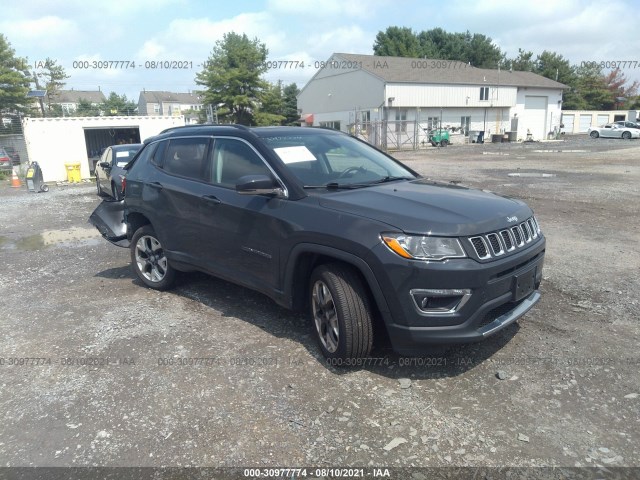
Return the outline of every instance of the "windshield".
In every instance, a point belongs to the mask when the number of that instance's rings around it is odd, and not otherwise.
[[[322,187],[339,187],[352,188],[370,185],[387,181],[417,178],[412,172],[393,160],[369,146],[346,135],[334,135],[318,129],[317,133],[296,135],[281,134],[263,137],[264,142],[269,145],[297,178],[304,184],[305,188]]]

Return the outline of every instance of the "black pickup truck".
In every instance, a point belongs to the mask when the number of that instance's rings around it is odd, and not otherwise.
[[[385,327],[394,350],[403,355],[428,354],[430,346],[479,341],[519,319],[538,302],[546,242],[531,209],[521,201],[486,192],[426,179],[390,156],[349,135],[322,128],[217,126],[204,125],[174,128],[150,139],[125,168],[124,201],[103,201],[89,219],[108,241],[130,249],[134,272],[149,288],[166,289],[172,285],[176,271],[202,271],[264,293],[286,308],[307,310],[322,353],[330,359],[353,359],[367,357],[372,347],[374,321]]]

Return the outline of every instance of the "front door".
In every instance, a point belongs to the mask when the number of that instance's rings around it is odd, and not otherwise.
[[[241,195],[235,191],[235,186],[239,179],[246,175],[274,175],[260,156],[248,143],[240,139],[226,138],[216,138],[214,142],[210,183],[200,205],[201,215],[200,219],[201,235],[200,251],[209,269],[222,276],[261,290],[276,288],[278,275],[279,257],[279,248],[287,234],[286,223],[280,220],[282,211],[289,201],[264,195]]]

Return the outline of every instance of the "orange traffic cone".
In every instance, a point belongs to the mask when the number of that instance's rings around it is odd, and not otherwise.
[[[14,188],[20,188],[22,185],[20,180],[16,172],[15,166],[12,171],[11,187]]]

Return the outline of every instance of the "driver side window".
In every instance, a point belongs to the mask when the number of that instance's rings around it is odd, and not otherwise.
[[[272,176],[271,172],[264,162],[250,146],[241,141],[233,139],[219,139],[215,139],[213,155],[213,168],[211,169],[212,183],[229,188],[234,188],[240,178],[246,175],[263,175]]]

